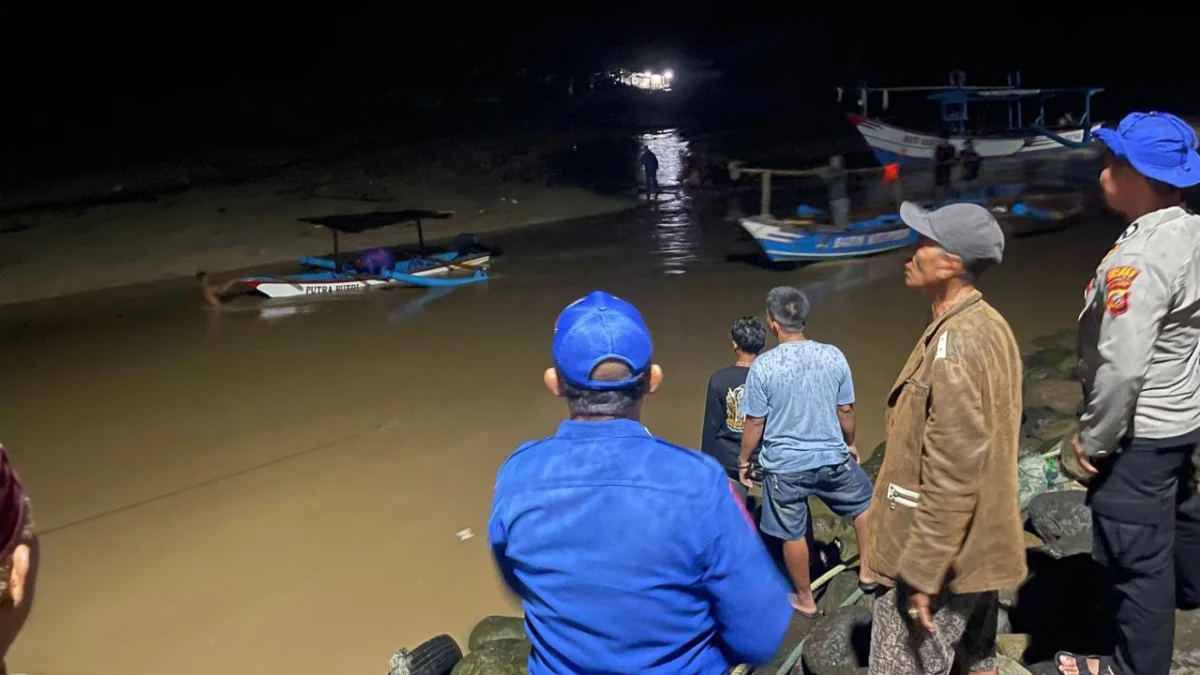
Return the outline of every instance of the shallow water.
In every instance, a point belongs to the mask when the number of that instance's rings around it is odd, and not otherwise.
[[[679,444],[697,445],[707,375],[730,361],[728,326],[738,316],[761,313],[765,292],[778,283],[802,286],[813,300],[810,337],[838,344],[851,362],[858,398],[860,448],[880,442],[885,392],[926,321],[927,303],[902,285],[903,252],[788,271],[767,270],[750,262],[755,246],[727,216],[748,207],[721,199],[694,201],[670,185],[655,206],[620,216],[534,227],[487,238],[505,249],[486,285],[429,291],[401,290],[298,304],[238,303],[221,310],[206,309],[192,284],[180,281],[7,307],[0,321],[0,371],[4,376],[0,428],[33,497],[44,544],[44,563],[34,616],[9,658],[13,670],[50,673],[155,674],[381,672],[392,650],[447,631],[463,641],[472,623],[486,614],[519,610],[497,581],[486,544],[486,523],[495,469],[520,442],[550,433],[565,410],[541,388],[554,318],[564,304],[598,287],[636,302],[653,331],[666,384],[647,404],[645,421],[653,431]],[[1094,223],[1057,234],[1011,242],[1004,266],[986,275],[983,288],[1023,341],[1074,324],[1089,273],[1120,228],[1098,216]],[[642,140],[671,149],[684,141],[669,135]]]

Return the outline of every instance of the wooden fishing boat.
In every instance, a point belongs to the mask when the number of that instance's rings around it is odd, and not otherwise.
[[[1018,156],[1084,147],[1091,143],[1093,132],[1102,125],[1091,121],[1091,98],[1104,89],[1092,87],[1070,88],[1022,88],[1019,73],[1010,74],[1007,86],[965,87],[965,75],[957,71],[951,73],[951,86],[856,87],[858,111],[846,115],[881,164],[908,164],[932,162],[943,131],[949,131],[949,141],[958,152],[968,140],[981,158]],[[879,97],[879,112],[889,110],[892,94],[924,93],[927,99],[938,103],[940,112],[936,128],[922,131],[896,125],[873,115],[873,94]],[[971,128],[969,110],[990,105],[1003,105],[1007,113],[1005,126],[982,130]],[[1046,101],[1066,95],[1083,96],[1084,104],[1080,115],[1067,114],[1054,121],[1047,121],[1045,107]],[[1024,107],[1028,102],[1036,103],[1036,117],[1026,125]],[[845,91],[838,87],[838,101],[842,101]]]
[[[472,234],[460,234],[455,238],[452,250],[432,253],[426,251],[421,219],[449,217],[445,212],[401,211],[324,217],[301,220],[326,227],[333,233],[333,254],[327,257],[305,256],[298,261],[302,267],[312,270],[288,275],[262,275],[237,278],[215,285],[204,271],[195,275],[207,302],[218,306],[239,295],[256,295],[268,298],[296,298],[365,292],[371,290],[399,287],[447,287],[478,283],[488,280],[487,266],[499,251],[479,244]],[[371,270],[354,254],[343,254],[339,248],[338,234],[358,233],[402,222],[414,222],[418,230],[419,252],[402,255],[387,269]]]

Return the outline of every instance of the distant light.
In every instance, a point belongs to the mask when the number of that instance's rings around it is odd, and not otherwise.
[[[673,70],[668,69],[664,71],[663,75],[665,79],[669,80],[673,79],[674,75]]]

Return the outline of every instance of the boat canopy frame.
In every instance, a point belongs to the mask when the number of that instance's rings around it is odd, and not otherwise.
[[[1020,71],[1009,73],[1006,86],[964,86],[965,75],[958,71],[951,74],[951,86],[921,86],[871,87],[864,84],[851,89],[858,93],[859,114],[870,119],[871,93],[881,93],[883,111],[889,108],[891,93],[927,93],[926,99],[940,102],[940,123],[963,136],[967,136],[968,106],[973,103],[1004,102],[1007,108],[1007,125],[1005,130],[1010,132],[1033,131],[1070,147],[1081,147],[1091,142],[1092,114],[1092,98],[1105,90],[1099,87],[1045,88],[1022,88]],[[1083,99],[1083,111],[1078,121],[1078,128],[1083,131],[1083,142],[1070,141],[1050,130],[1045,118],[1045,105],[1048,100],[1065,95],[1081,95]],[[1037,116],[1028,126],[1024,125],[1022,102],[1032,99],[1038,102]],[[837,87],[837,101],[843,102],[845,88]]]
[[[447,219],[453,216],[453,211],[436,211],[417,209],[410,209],[399,211],[380,211],[361,214],[344,214],[316,217],[299,218],[300,221],[309,223],[327,228],[332,234],[334,269],[340,269],[340,257],[339,234],[357,234],[398,224],[407,223],[415,224],[418,236],[419,255],[424,255],[426,251],[422,223],[423,219]]]

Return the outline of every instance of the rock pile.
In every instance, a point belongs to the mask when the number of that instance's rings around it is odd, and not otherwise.
[[[452,670],[452,675],[524,675],[527,671],[527,665],[531,647],[524,630],[524,621],[521,617],[489,616],[478,623],[471,631],[468,641],[468,652],[461,662]]]
[[[411,650],[401,649],[394,654],[389,665],[388,675],[526,675],[531,646],[524,631],[524,621],[521,617],[487,616],[472,629],[468,639],[469,652],[465,656],[449,635],[440,635]]]

